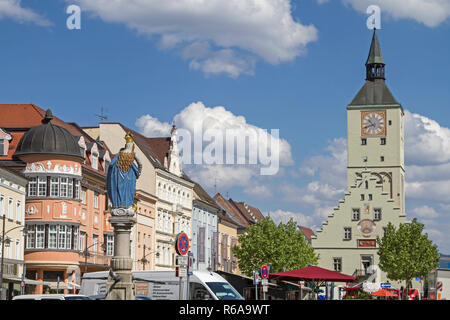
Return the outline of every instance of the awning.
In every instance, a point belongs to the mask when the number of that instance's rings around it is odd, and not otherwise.
[[[21,278],[16,276],[6,275],[4,275],[3,278],[4,280],[8,280],[14,282],[21,282]]]
[[[51,282],[45,281],[33,280],[25,278],[24,281],[26,285],[45,285],[50,286],[51,284]]]
[[[315,266],[309,266],[304,268],[288,271],[287,272],[271,273],[269,276],[270,279],[275,279],[295,281],[318,281],[341,282],[346,282],[353,281],[357,278],[351,276],[340,273]]]

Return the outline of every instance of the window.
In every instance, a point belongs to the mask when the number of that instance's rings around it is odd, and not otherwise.
[[[0,155],[6,155],[7,153],[6,154],[4,150],[5,144],[4,139],[0,139]]]
[[[60,178],[60,196],[63,197],[67,197],[68,193],[68,178]]]
[[[42,249],[44,248],[45,238],[45,225],[36,225],[36,248]]]
[[[80,199],[80,182],[79,180],[75,180],[75,189],[74,198],[76,199]]]
[[[85,249],[86,233],[84,232],[80,232],[79,243],[79,249],[80,251],[84,251]]]
[[[349,227],[344,227],[344,240],[351,240],[352,236],[351,228]]]
[[[14,209],[13,202],[13,198],[9,198],[8,201],[8,219],[13,220],[14,216]]]
[[[35,225],[28,225],[27,228],[26,239],[27,237],[27,244],[26,242],[27,249],[34,249],[35,247],[35,240],[36,236],[35,229]]]
[[[389,125],[392,125],[392,121],[390,119],[388,122]]]
[[[19,222],[21,222],[22,218],[22,204],[20,200],[17,200],[16,207],[16,220]]]
[[[93,235],[93,242],[92,251],[93,253],[97,253],[98,239],[98,235]]]
[[[366,138],[362,138],[361,141],[361,145],[367,145],[367,139]]]
[[[58,228],[58,248],[61,249],[65,249],[66,247],[66,237],[65,230],[66,226],[64,225],[59,225]]]
[[[104,169],[105,173],[107,173],[110,165],[110,161],[105,160],[104,163],[105,168]]]
[[[333,258],[333,263],[334,271],[339,272],[343,271],[342,270],[342,258],[340,257],[336,258]]]
[[[356,208],[352,209],[352,219],[353,221],[357,221],[360,220],[360,210],[359,208]]]
[[[98,209],[99,207],[99,196],[98,192],[94,192],[94,208]]]
[[[44,196],[44,198],[47,194],[47,178],[45,177],[39,177],[38,180],[38,196]]]
[[[66,249],[71,249],[72,247],[72,226],[66,226]],[[62,247],[61,249],[63,249]]]
[[[374,220],[378,221],[381,220],[381,209],[379,208],[374,208]]]
[[[386,145],[386,138],[380,138],[380,144],[382,145]]]
[[[58,197],[59,195],[59,178],[57,177],[51,177],[50,182],[50,196],[53,197]]]
[[[368,200],[371,201],[372,199],[372,194],[369,194],[368,196]]]
[[[384,156],[381,156],[380,159],[381,162],[384,162]]]
[[[367,162],[368,161],[368,157],[367,156],[363,156],[363,162]]]
[[[112,235],[106,235],[106,243],[107,245],[106,250],[106,254],[108,255],[113,256],[114,252],[114,236]]]
[[[365,184],[365,189],[368,189],[368,182],[366,179]]]
[[[364,194],[361,194],[360,197],[361,197],[361,201],[364,201],[365,197]]]
[[[92,168],[96,169],[97,171],[98,167],[98,155],[94,153],[91,155],[92,161]]]
[[[5,205],[4,196],[2,195],[0,195],[0,216],[3,216],[5,213]]]
[[[37,196],[37,178],[33,177],[35,178],[31,178],[28,184],[28,196]]]
[[[51,249],[57,249],[57,225],[49,225],[49,233],[48,248]]]
[[[68,180],[68,184],[67,197],[69,198],[73,198],[73,179],[69,178]]]
[[[86,188],[82,188],[81,193],[81,200],[82,204],[86,204]]]
[[[78,250],[78,244],[79,240],[78,239],[79,231],[79,227],[75,226],[73,228],[73,250]]]

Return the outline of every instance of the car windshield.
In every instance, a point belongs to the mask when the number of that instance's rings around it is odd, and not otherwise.
[[[206,283],[211,290],[212,290],[219,300],[244,300],[242,296],[228,283],[224,282],[206,282]]]

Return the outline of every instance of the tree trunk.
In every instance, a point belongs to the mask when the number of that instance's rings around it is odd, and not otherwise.
[[[405,289],[406,293],[404,295],[403,300],[408,300],[409,296],[409,285],[411,280],[409,279],[407,280],[406,281]]]

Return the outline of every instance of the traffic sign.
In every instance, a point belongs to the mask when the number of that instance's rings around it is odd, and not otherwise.
[[[180,255],[176,256],[176,265],[179,266],[187,266],[188,264],[188,257],[186,256],[178,256]]]
[[[254,270],[253,273],[253,284],[257,284],[255,285],[259,284],[259,281],[258,270]]]
[[[380,287],[383,288],[391,288],[391,283],[380,283]]]
[[[188,253],[189,247],[189,240],[187,234],[183,232],[184,233],[180,233],[176,236],[175,243],[175,248],[177,253],[184,256],[185,255]]]
[[[267,279],[269,275],[269,268],[265,265],[263,266],[262,267],[260,273],[261,273],[261,277],[264,279]]]

